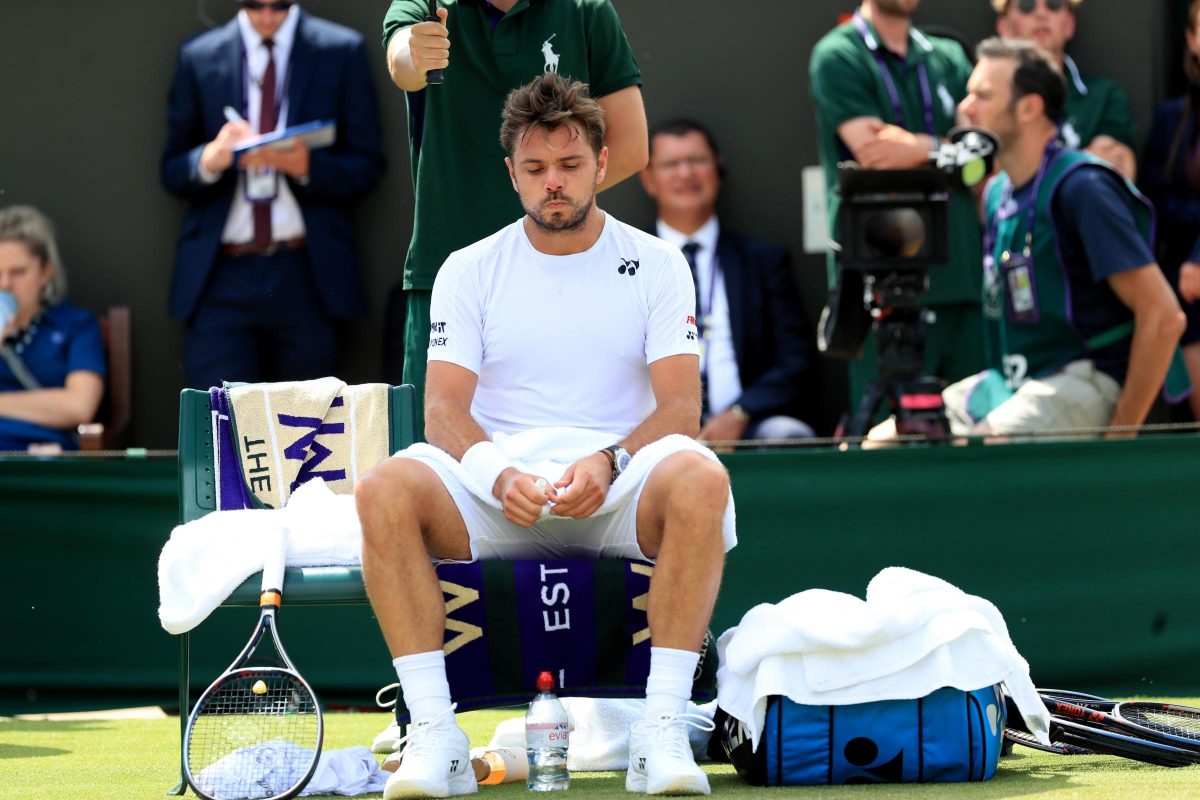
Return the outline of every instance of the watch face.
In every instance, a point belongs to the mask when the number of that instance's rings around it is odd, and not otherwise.
[[[617,449],[614,454],[615,460],[615,465],[618,473],[625,471],[631,459],[630,453],[623,449]]]

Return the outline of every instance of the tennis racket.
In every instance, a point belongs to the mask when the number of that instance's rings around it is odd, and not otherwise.
[[[282,599],[286,533],[281,533],[267,548],[260,599],[261,616],[248,642],[226,671],[205,691],[190,714],[182,744],[185,779],[198,796],[207,800],[288,800],[303,790],[315,772],[323,738],[323,720],[320,706],[309,684],[298,674],[278,635],[276,615]],[[279,666],[253,666],[249,664],[268,631],[278,657]]]
[[[427,85],[439,85],[444,83],[444,73],[442,68],[427,70],[426,77],[426,81]],[[428,21],[438,22],[439,20],[436,12],[438,7],[437,0],[428,0],[428,13],[426,19]]]
[[[1031,748],[1067,755],[1101,754],[1114,755],[1157,765],[1176,767],[1200,763],[1200,751],[1196,747],[1126,722],[1102,711],[1087,708],[1057,696],[1069,694],[1079,700],[1089,697],[1096,699],[1084,702],[1113,702],[1078,693],[1058,692],[1038,692],[1051,715],[1050,746],[1038,742],[1023,726],[1019,712],[1009,697],[1008,726],[1005,732],[1006,739]]]
[[[1150,702],[1118,702],[1101,698],[1069,700],[1049,693],[1041,693],[1042,700],[1052,715],[1072,719],[1082,723],[1159,741],[1181,748],[1196,750],[1200,760],[1200,709],[1171,704]]]

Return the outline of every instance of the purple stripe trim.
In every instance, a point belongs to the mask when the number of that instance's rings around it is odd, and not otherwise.
[[[219,497],[219,510],[239,510],[253,507],[245,484],[242,478],[241,466],[233,440],[228,393],[227,389],[215,387],[210,390],[210,408],[217,413],[217,427],[213,444],[214,450],[214,462],[218,467],[220,476]]]
[[[595,600],[595,562],[584,560],[518,560],[513,563],[523,684],[533,686],[540,671],[552,671],[557,687],[570,693],[574,687],[596,683]]]

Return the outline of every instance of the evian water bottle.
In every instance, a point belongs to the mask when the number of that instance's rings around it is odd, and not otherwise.
[[[527,780],[528,789],[535,791],[552,791],[568,789],[570,784],[567,763],[569,732],[569,720],[564,705],[553,692],[554,678],[550,672],[539,672],[536,684],[538,692],[530,705],[525,718],[525,729],[529,770]]]

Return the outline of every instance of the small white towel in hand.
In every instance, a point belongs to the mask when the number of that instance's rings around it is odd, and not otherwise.
[[[868,585],[866,601],[844,593],[815,589],[798,593],[777,604],[762,604],[748,611],[738,626],[723,633],[718,640],[718,701],[721,708],[747,725],[755,747],[762,729],[768,696],[783,695],[800,704],[837,705],[921,697],[946,686],[969,691],[1004,681],[1031,730],[1045,738],[1049,718],[1030,681],[1028,665],[1013,646],[1001,614],[991,602],[965,593],[942,579],[894,566],[881,571]]]
[[[263,568],[268,544],[285,526],[288,532],[288,566],[340,566],[361,564],[361,527],[352,495],[336,495],[318,478],[298,487],[285,508],[217,511],[175,528],[160,555],[157,571],[160,591],[159,619],[166,632],[179,635],[197,626],[246,579]]]

